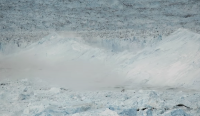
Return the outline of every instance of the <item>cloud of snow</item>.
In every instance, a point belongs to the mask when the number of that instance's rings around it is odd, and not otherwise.
[[[37,82],[37,83],[41,81],[43,82],[40,84],[46,84],[52,86],[60,87],[64,87],[74,89],[96,89],[116,86],[121,84],[123,83],[123,79],[122,75],[114,73],[112,70],[115,67],[111,66],[107,66],[99,62],[90,62],[83,60],[73,60],[71,61],[62,59],[48,58],[37,56],[39,57],[35,57],[32,55],[28,55],[22,54],[24,55],[18,55],[6,58],[0,61],[0,78],[1,80],[6,79],[18,79],[27,78]]]

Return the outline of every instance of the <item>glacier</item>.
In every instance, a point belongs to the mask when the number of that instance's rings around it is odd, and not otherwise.
[[[122,40],[120,39],[95,39],[92,41],[87,41],[76,34],[70,32],[65,34],[61,33],[53,33],[30,45],[15,49],[17,50],[10,49],[15,43],[1,45],[0,62],[0,114],[3,116],[11,116],[18,115],[25,116],[29,115],[38,116],[92,116],[96,115],[103,116],[198,116],[200,113],[200,97],[199,88],[200,82],[199,78],[200,68],[200,35],[185,29],[179,29],[170,35],[144,41],[138,41],[139,39],[134,38]]]

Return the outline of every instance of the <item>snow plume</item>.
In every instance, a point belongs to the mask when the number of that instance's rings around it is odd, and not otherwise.
[[[115,71],[113,71],[115,65],[111,63],[107,64],[100,59],[97,55],[99,55],[106,58],[105,51],[97,48],[93,48],[87,45],[77,42],[80,39],[74,40],[73,36],[68,36],[68,38],[64,38],[55,33],[54,33],[44,38],[38,42],[31,45],[24,50],[20,52],[15,54],[11,54],[7,56],[1,56],[0,65],[0,80],[9,79],[20,79],[27,78],[37,83],[42,82],[41,84],[43,84],[60,87],[64,87],[74,89],[97,89],[118,86],[123,83],[123,74]]]

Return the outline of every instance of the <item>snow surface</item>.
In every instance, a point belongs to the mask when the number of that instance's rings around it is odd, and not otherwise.
[[[7,47],[2,47],[0,57],[0,78],[1,84],[0,99],[0,111],[1,115],[36,115],[40,116],[51,115],[71,115],[75,116],[82,115],[88,116],[89,115],[106,115],[115,116],[119,115],[126,116],[190,116],[199,116],[200,112],[199,102],[200,96],[199,92],[200,84],[200,35],[185,29],[180,29],[166,37],[161,37],[152,41],[144,42],[141,48],[134,40],[123,41],[116,39],[98,40],[99,46],[89,44],[80,37],[73,33],[61,34],[53,33],[45,37],[39,41],[27,47],[13,51]]]

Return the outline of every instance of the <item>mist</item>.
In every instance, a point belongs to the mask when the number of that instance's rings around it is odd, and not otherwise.
[[[123,74],[117,73],[113,71],[114,65],[106,65],[102,63],[97,61],[91,62],[84,60],[70,60],[63,58],[48,57],[38,56],[37,57],[32,54],[20,54],[11,57],[7,57],[1,58],[4,60],[0,60],[0,79],[1,81],[7,79],[12,80],[25,79],[23,78],[28,79],[38,84],[43,85],[48,85],[58,87],[63,87],[73,89],[81,90],[85,89],[90,90],[99,89],[118,86],[122,85],[123,81]]]

